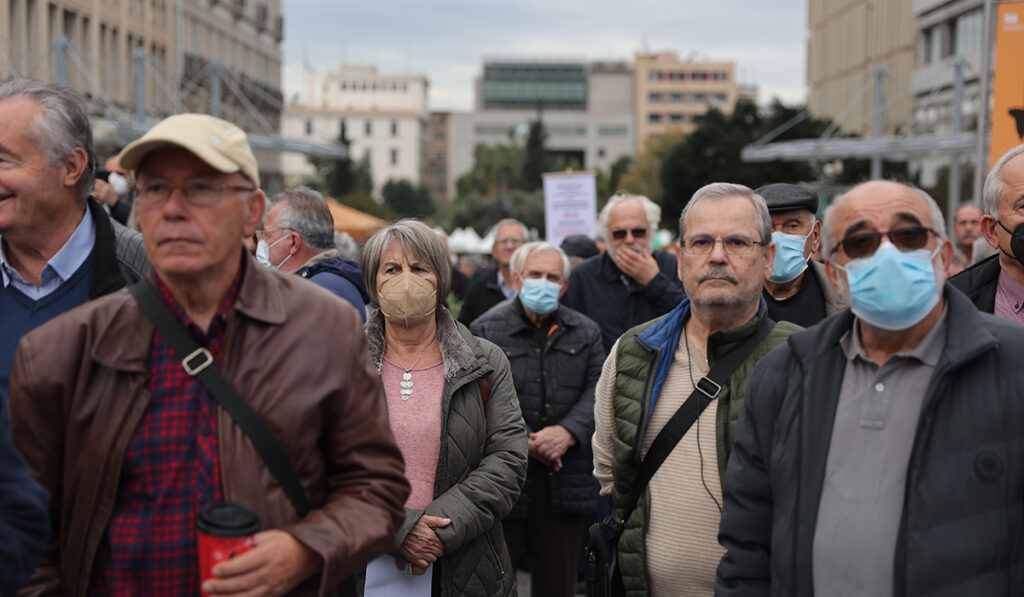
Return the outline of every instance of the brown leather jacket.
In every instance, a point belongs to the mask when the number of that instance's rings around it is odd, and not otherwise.
[[[328,595],[344,576],[392,548],[395,530],[409,491],[402,459],[387,422],[386,404],[377,373],[369,361],[360,318],[351,306],[306,280],[260,267],[246,256],[244,276],[234,308],[230,311],[220,369],[262,417],[285,451],[311,499],[314,510],[302,521],[247,437],[222,408],[218,415],[218,436],[224,500],[242,503],[259,515],[263,529],[283,529],[323,557],[322,574],[298,586],[293,595]],[[50,512],[55,536],[24,595],[87,595],[94,558],[114,507],[122,464],[129,440],[147,407],[146,364],[154,328],[125,289],[71,311],[34,330],[21,341],[13,369],[10,400],[15,442],[30,464],[34,476],[52,493]]]

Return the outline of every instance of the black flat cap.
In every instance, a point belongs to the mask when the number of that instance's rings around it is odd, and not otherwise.
[[[804,208],[809,210],[812,214],[816,214],[818,210],[819,200],[816,193],[802,186],[783,183],[775,183],[758,188],[755,192],[764,198],[770,212]]]
[[[562,242],[560,248],[570,257],[579,257],[586,259],[598,254],[599,251],[595,241],[585,235],[579,234],[567,236]]]

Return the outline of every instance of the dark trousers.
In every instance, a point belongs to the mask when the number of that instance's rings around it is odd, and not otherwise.
[[[528,474],[529,507],[526,518],[508,518],[503,521],[504,537],[515,567],[519,568],[524,546],[531,562],[531,597],[573,597],[575,590],[577,553],[580,548],[585,515],[557,513],[551,511],[549,468],[531,459]]]

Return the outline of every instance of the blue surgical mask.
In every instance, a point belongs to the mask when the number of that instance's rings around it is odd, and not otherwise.
[[[931,252],[924,249],[903,252],[888,241],[884,241],[872,256],[853,260],[844,267],[836,265],[838,269],[845,270],[849,289],[852,312],[866,322],[879,328],[894,331],[908,329],[921,321],[937,304],[940,297],[936,282],[933,260],[940,247]]]
[[[523,307],[532,313],[539,315],[544,315],[557,310],[559,295],[562,285],[540,278],[523,279],[522,288],[518,295]]]
[[[775,283],[784,283],[796,279],[808,266],[807,259],[804,254],[805,247],[808,236],[803,236],[787,234],[776,230],[772,235],[772,239],[776,247],[775,257],[772,272],[768,280]]]
[[[291,253],[287,256],[277,265],[272,264],[270,260],[270,248],[275,245],[288,238],[288,234],[280,238],[272,244],[268,244],[263,240],[258,240],[255,256],[257,261],[261,264],[272,269],[278,269],[291,258]]]

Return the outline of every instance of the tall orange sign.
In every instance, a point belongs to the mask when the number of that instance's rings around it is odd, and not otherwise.
[[[991,116],[992,126],[989,165],[994,165],[1001,155],[1014,146],[1024,143],[1024,2],[1003,2],[998,4],[995,46],[995,68],[993,78],[993,111]]]

